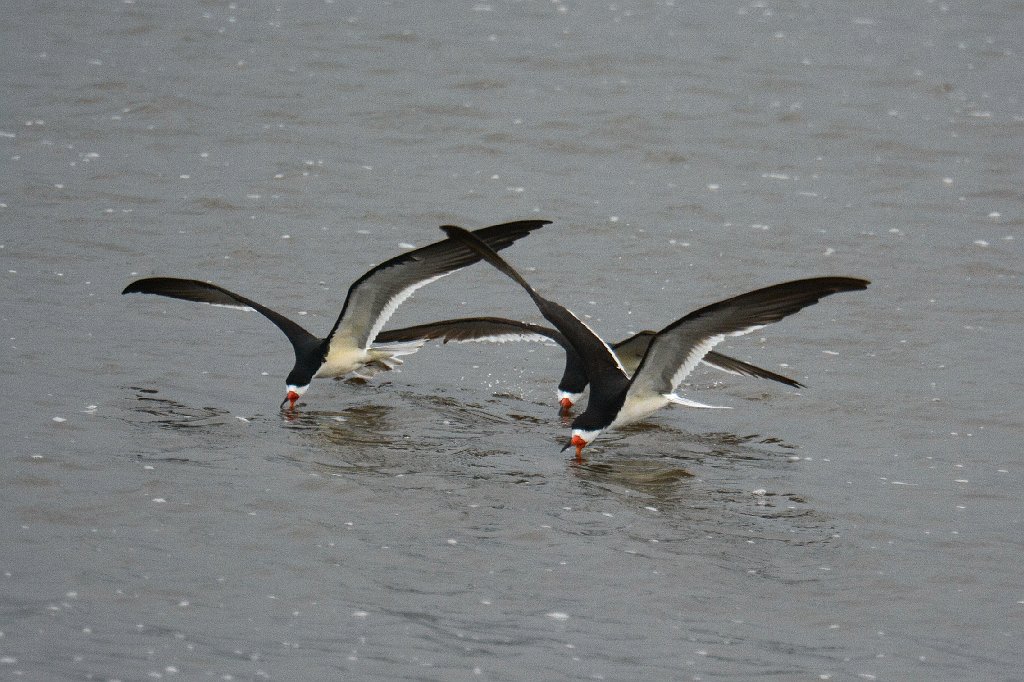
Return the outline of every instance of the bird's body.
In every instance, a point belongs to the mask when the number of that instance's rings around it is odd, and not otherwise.
[[[293,408],[314,377],[341,377],[351,373],[389,369],[402,362],[401,356],[414,352],[423,342],[399,342],[375,344],[376,336],[397,307],[418,289],[444,276],[478,261],[482,257],[458,240],[446,239],[392,258],[369,270],[351,285],[339,317],[326,337],[315,336],[287,317],[250,299],[214,284],[197,280],[161,277],[143,278],[128,285],[122,293],[146,293],[221,306],[253,310],[268,318],[287,336],[293,347],[295,363],[286,380],[286,401]],[[528,220],[501,224],[475,230],[473,234],[490,248],[502,249],[550,222],[543,220]]]
[[[567,447],[575,447],[577,459],[581,459],[581,450],[605,430],[635,422],[670,403],[690,403],[674,393],[682,381],[711,350],[728,336],[739,336],[762,328],[835,293],[863,289],[869,284],[866,280],[846,277],[818,277],[779,284],[750,292],[703,307],[673,322],[653,336],[635,372],[630,376],[611,347],[583,322],[563,306],[542,296],[507,263],[477,238],[461,228],[447,226],[442,228],[450,237],[460,239],[498,269],[526,290],[542,314],[562,335],[580,357],[592,388],[586,410],[572,421],[572,437]]]

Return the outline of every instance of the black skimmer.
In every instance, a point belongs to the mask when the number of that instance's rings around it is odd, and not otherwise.
[[[482,257],[460,240],[449,238],[392,258],[369,270],[351,285],[339,317],[326,337],[320,339],[283,315],[251,300],[214,284],[195,280],[163,277],[144,278],[130,283],[121,293],[145,293],[227,307],[254,310],[269,319],[287,336],[293,347],[296,361],[286,380],[286,396],[280,406],[288,402],[292,410],[314,377],[338,377],[367,368],[383,370],[402,363],[400,356],[415,352],[423,342],[395,343],[387,345],[373,345],[380,330],[399,305],[417,289],[457,270],[479,261]],[[501,250],[550,222],[545,220],[523,220],[477,229],[472,234],[490,249]]]
[[[819,301],[823,297],[845,291],[864,290],[870,282],[864,279],[844,277],[822,277],[798,280],[766,287],[705,306],[673,322],[654,335],[634,374],[629,377],[619,358],[601,338],[566,308],[540,295],[522,276],[478,239],[460,227],[444,226],[442,230],[473,248],[490,263],[525,289],[546,319],[554,325],[581,358],[591,386],[587,409],[572,421],[571,440],[562,450],[575,447],[577,461],[582,461],[582,450],[605,430],[634,422],[671,403],[698,406],[673,392],[709,351],[728,336],[740,336],[762,328]]]
[[[574,404],[578,403],[588,382],[585,367],[579,356],[563,335],[553,328],[511,319],[492,317],[473,317],[444,320],[397,329],[381,331],[376,340],[380,343],[425,342],[431,340],[461,343],[476,342],[553,341],[562,347],[566,354],[565,367],[557,388],[557,397],[562,415],[567,415]],[[798,381],[711,350],[700,362],[730,374],[773,380],[795,388],[804,387]],[[612,345],[612,349],[627,373],[634,374],[657,331],[644,330]]]

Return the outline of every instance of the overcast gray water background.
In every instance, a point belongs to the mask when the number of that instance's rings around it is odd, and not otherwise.
[[[1024,119],[1021,2],[552,2],[109,2],[7,2],[0,11],[0,321],[3,325],[0,510],[0,680],[275,679],[1024,680],[1022,254]],[[733,410],[665,410],[642,425],[597,441],[580,467],[558,450],[569,434],[556,415],[554,391],[562,353],[547,345],[431,345],[368,385],[315,381],[294,420],[278,411],[292,354],[282,334],[258,315],[145,296],[121,297],[120,289],[141,275],[207,278],[286,313],[320,334],[330,328],[351,282],[376,262],[440,238],[440,223],[477,227],[532,216],[555,222],[504,252],[539,289],[576,311],[609,340],[665,324],[706,303],[779,281],[829,273],[871,278],[868,291],[835,296],[761,332],[725,343],[723,351],[801,379],[804,390],[699,369],[683,394]],[[392,318],[391,327],[472,313],[540,319],[524,293],[484,264],[425,287]]]

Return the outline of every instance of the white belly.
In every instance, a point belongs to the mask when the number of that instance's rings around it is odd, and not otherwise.
[[[373,359],[366,350],[349,346],[343,347],[331,346],[324,363],[316,373],[314,377],[331,378],[343,376],[360,368]]]
[[[638,421],[668,404],[669,400],[661,394],[652,396],[646,396],[642,398],[627,398],[615,419],[609,428],[618,427]]]

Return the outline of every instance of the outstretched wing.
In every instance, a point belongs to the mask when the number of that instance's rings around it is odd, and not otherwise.
[[[730,374],[772,380],[796,388],[804,388],[803,384],[793,379],[760,367],[711,350],[703,359],[703,363]]]
[[[286,334],[297,352],[299,348],[318,343],[318,339],[302,327],[283,315],[267,307],[217,285],[196,280],[164,277],[152,277],[134,281],[123,290],[121,294],[138,293],[154,294],[178,299],[258,312],[267,318]]]
[[[559,389],[571,393],[578,393],[584,390],[588,382],[584,365],[576,352],[560,332],[552,328],[521,321],[492,317],[474,317],[470,318],[458,318],[380,332],[376,339],[376,343],[428,340],[441,340],[445,343],[490,342],[502,343],[519,341],[532,342],[544,342],[553,341],[563,348],[566,354],[564,371],[558,385]]]
[[[592,385],[592,400],[595,393],[609,396],[619,394],[628,384],[626,373],[612,349],[594,332],[571,312],[559,304],[543,297],[507,263],[472,234],[458,227],[444,226],[443,230],[451,237],[462,240],[500,271],[524,288],[534,301],[541,313],[561,333],[583,363],[586,375]]]
[[[499,343],[520,341],[535,342],[553,341],[565,346],[564,337],[555,329],[526,322],[494,317],[469,317],[444,320],[397,329],[383,330],[376,336],[375,343],[387,343],[424,340],[440,340],[446,343],[488,342]]]
[[[796,388],[802,388],[803,384],[788,377],[720,353],[711,350],[702,360],[702,362],[719,370],[731,374],[771,380]],[[613,345],[613,349],[628,372],[635,372],[657,332],[645,330]]]
[[[457,240],[447,239],[395,257],[371,269],[351,285],[343,308],[328,337],[332,345],[338,343],[357,348],[368,348],[397,307],[417,289],[459,269],[480,261],[479,255]],[[474,231],[477,236],[492,248],[501,250],[551,221],[544,220],[525,220],[496,225]]]
[[[685,316],[659,332],[654,338],[632,380],[627,396],[629,400],[671,393],[706,355],[727,336],[737,336],[752,332],[815,303],[826,296],[841,292],[866,289],[868,280],[843,277],[822,277],[794,281],[764,288],[709,305]]]

